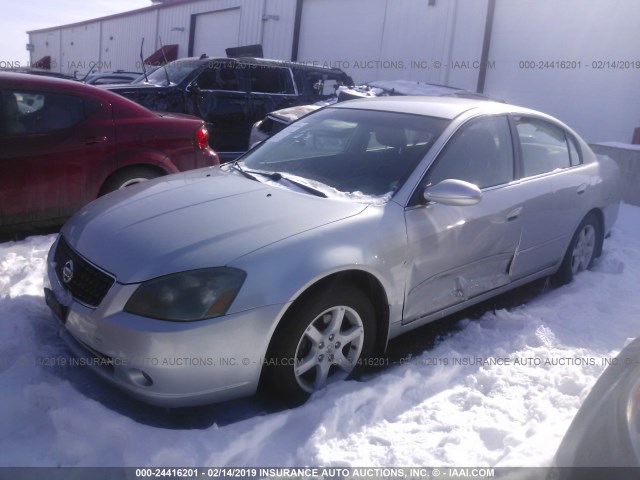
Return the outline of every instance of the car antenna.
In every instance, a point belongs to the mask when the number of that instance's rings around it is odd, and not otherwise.
[[[144,37],[143,37],[141,42],[140,55],[141,62],[143,71],[143,74],[145,78],[145,83],[148,83],[148,78],[146,72],[144,61],[143,53]]]
[[[92,62],[88,71],[81,80],[81,82],[84,82],[91,73],[92,73],[94,68],[97,63],[98,62]],[[74,72],[74,78],[76,75],[77,71]]]
[[[161,51],[163,56],[164,62],[163,67],[165,74],[167,82],[167,86],[171,86],[169,85],[171,84],[166,65],[168,62],[164,51],[164,47],[160,36],[158,36],[158,39],[161,47]]]

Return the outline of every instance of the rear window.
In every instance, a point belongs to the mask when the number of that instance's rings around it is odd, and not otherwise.
[[[68,129],[78,124],[85,118],[101,108],[101,104],[97,101],[83,98],[78,96],[44,92],[9,90],[3,90],[0,97],[0,135],[12,135],[44,133]]]
[[[521,117],[516,117],[515,121],[522,149],[523,173],[525,177],[537,175],[563,169],[579,164],[580,160],[577,149],[563,129],[546,121],[537,118]],[[572,155],[569,150],[573,150]]]

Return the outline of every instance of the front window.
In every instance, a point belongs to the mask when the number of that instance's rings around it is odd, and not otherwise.
[[[505,116],[492,116],[471,121],[466,125],[454,136],[436,162],[429,175],[429,182],[434,185],[446,179],[457,179],[467,181],[481,188],[486,188],[508,183],[514,179],[514,160],[513,149],[508,121]]]
[[[274,172],[303,179],[307,184],[331,193],[339,192],[345,194],[376,196],[391,195],[398,189],[420,161],[449,122],[444,119],[399,113],[339,108],[326,108],[295,122],[243,157],[243,167],[262,172]]]
[[[166,86],[170,84],[179,84],[191,73],[203,63],[201,61],[190,59],[173,61],[150,72],[147,68],[146,77],[143,75],[135,80],[132,84],[149,84],[159,86]],[[168,78],[169,83],[166,82]]]

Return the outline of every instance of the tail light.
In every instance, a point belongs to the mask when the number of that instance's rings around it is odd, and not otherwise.
[[[195,138],[197,146],[201,149],[204,149],[208,147],[209,135],[209,133],[207,129],[203,124],[196,132],[195,134]]]

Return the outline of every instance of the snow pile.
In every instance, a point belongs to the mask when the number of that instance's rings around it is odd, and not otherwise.
[[[629,338],[637,336],[640,310],[636,287],[640,281],[640,208],[623,205],[613,237],[605,242],[604,254],[594,271],[583,273],[571,285],[543,292],[522,307],[485,313],[479,320],[463,320],[430,350],[361,380],[334,385],[314,396],[307,404],[294,410],[276,411],[266,403],[248,400],[166,416],[166,412],[130,400],[82,368],[47,364],[44,360],[69,358],[43,300],[42,283],[46,253],[54,236],[36,237],[0,245],[0,387],[3,397],[0,418],[0,465],[5,466],[144,466],[461,466],[537,466],[549,463],[575,412],[604,367],[603,360],[616,356]]]

